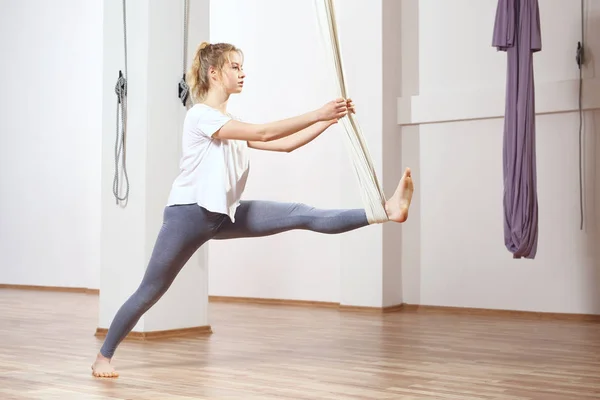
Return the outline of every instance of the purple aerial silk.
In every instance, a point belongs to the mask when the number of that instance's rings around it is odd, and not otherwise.
[[[513,254],[513,258],[535,258],[538,239],[538,204],[537,200],[535,106],[533,62],[533,53],[541,50],[541,32],[538,0],[498,0],[493,36],[493,46],[499,50],[507,52],[507,78],[503,144],[504,214],[504,236],[506,248]]]

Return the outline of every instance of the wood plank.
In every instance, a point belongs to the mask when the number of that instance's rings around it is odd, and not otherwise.
[[[456,314],[426,312],[366,313],[327,307],[306,307],[225,302],[210,304],[210,323],[214,334],[140,341],[124,341],[118,349],[114,362],[121,375],[118,379],[100,379],[92,377],[90,366],[102,342],[96,335],[98,296],[94,294],[0,289],[0,399],[166,399],[184,400],[195,399],[378,399],[543,400],[600,398],[600,324],[594,321],[529,319],[508,315]]]

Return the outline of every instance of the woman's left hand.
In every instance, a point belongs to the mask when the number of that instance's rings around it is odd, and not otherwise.
[[[355,106],[352,100],[353,99],[348,98],[346,101],[347,108],[349,112],[354,114],[356,113]]]

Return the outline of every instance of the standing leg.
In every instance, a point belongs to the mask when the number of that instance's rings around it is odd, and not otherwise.
[[[143,314],[147,311],[161,298],[171,285],[181,269],[200,246],[212,237],[227,216],[210,213],[195,204],[189,205],[166,207],[164,215],[164,222],[159,234],[145,274],[141,283],[137,289],[120,308],[112,322],[102,347],[92,368],[94,376],[105,377],[114,377],[119,376],[109,363],[117,347],[137,323]]]

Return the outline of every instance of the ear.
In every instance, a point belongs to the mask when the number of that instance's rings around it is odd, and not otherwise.
[[[210,79],[218,80],[219,76],[219,74],[217,70],[213,67],[209,67],[208,76],[209,74]]]

